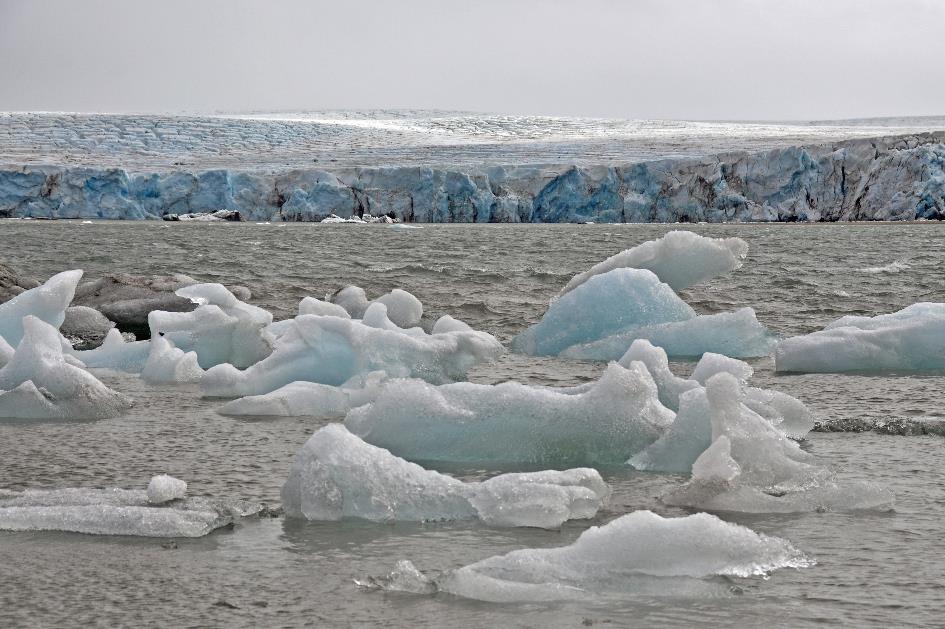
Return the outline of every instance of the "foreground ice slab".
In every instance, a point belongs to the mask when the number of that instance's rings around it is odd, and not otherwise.
[[[175,346],[186,352],[195,351],[201,367],[206,369],[219,364],[228,363],[240,369],[246,368],[271,354],[273,338],[265,328],[272,323],[272,314],[265,310],[241,301],[221,284],[196,284],[178,289],[176,294],[194,301],[200,305],[191,312],[174,312],[154,311],[147,316],[152,338],[163,335],[173,342]]]
[[[665,518],[648,511],[636,511],[602,526],[589,528],[571,545],[555,548],[518,550],[446,572],[433,579],[424,576],[409,562],[400,562],[395,573],[376,584],[386,589],[421,593],[444,592],[473,599],[494,602],[534,602],[584,598],[610,594],[666,595],[687,588],[687,580],[717,576],[742,577],[765,575],[777,569],[808,567],[814,563],[787,541],[757,533],[745,527],[723,521],[713,515],[702,513],[680,518]]]
[[[684,357],[698,356],[707,351],[740,357],[762,356],[769,353],[774,344],[773,336],[758,322],[752,309],[746,308],[730,313],[699,315],[652,272],[644,269],[619,268],[591,277],[553,302],[538,323],[530,327],[513,339],[512,349],[531,355],[563,355],[568,357],[598,360],[614,360],[622,356],[636,339],[645,338],[665,348],[670,355]]]
[[[23,336],[13,355],[0,371],[0,417],[23,419],[96,419],[116,416],[131,406],[131,400],[110,389],[85,370],[68,361],[63,353],[61,336],[53,326],[30,314],[22,319]]]
[[[739,268],[748,253],[748,244],[740,238],[709,238],[687,231],[671,231],[659,239],[648,241],[619,253],[597,264],[572,278],[559,294],[564,295],[594,276],[602,274],[617,268],[649,269],[663,282],[669,285],[675,292]]]
[[[570,465],[622,464],[632,455],[654,442],[673,421],[673,413],[659,403],[656,384],[642,363],[633,363],[626,368],[612,363],[596,383],[578,392],[528,386],[513,382],[496,385],[485,385],[463,382],[436,387],[416,380],[390,381],[373,403],[353,409],[345,420],[346,427],[365,440],[410,460],[477,462],[530,463],[555,466]]]
[[[83,273],[80,269],[58,273],[38,287],[27,290],[0,305],[0,335],[10,347],[17,347],[24,335],[23,317],[30,315],[58,329],[65,319],[65,312],[73,298],[77,285]]]
[[[29,490],[21,492],[8,492],[0,490],[0,530],[19,531],[62,531],[102,535],[117,535],[159,537],[201,537],[218,528],[232,524],[240,518],[258,513],[262,506],[244,501],[197,498],[172,499],[162,504],[151,504],[148,491],[116,489],[77,489]]]
[[[494,337],[484,332],[459,330],[428,335],[418,328],[403,331],[383,316],[382,329],[359,321],[330,316],[301,315],[296,317],[276,341],[273,353],[263,360],[242,371],[227,363],[208,370],[200,384],[207,396],[232,397],[266,394],[294,381],[306,381],[338,386],[356,376],[382,370],[392,377],[413,377],[436,383],[448,382],[463,378],[470,367],[478,363],[493,360],[503,352],[502,346]],[[372,304],[371,308],[382,315],[385,307],[381,304]]]
[[[687,484],[660,497],[665,504],[712,510],[769,513],[859,509],[889,509],[894,499],[889,491],[870,483],[837,481],[832,473],[766,420],[745,405],[741,383],[731,374],[722,372],[709,378],[705,388],[687,392],[682,397],[677,423],[704,431],[706,421],[711,423],[712,444],[692,463],[692,478]],[[680,445],[684,445],[685,432],[679,431]]]
[[[320,429],[310,438],[295,458],[282,491],[283,504],[288,516],[319,520],[337,520],[347,517],[386,521],[479,520],[494,526],[526,526],[556,528],[568,519],[593,517],[609,496],[609,489],[595,470],[584,469],[501,475],[483,482],[466,483],[401,459],[386,450],[367,444],[339,424],[331,424]]]
[[[897,312],[873,317],[847,316],[828,324],[824,330],[810,334],[786,339],[779,344],[775,352],[776,370],[782,372],[810,372],[833,373],[853,371],[916,371],[945,369],[945,303],[917,303]]]

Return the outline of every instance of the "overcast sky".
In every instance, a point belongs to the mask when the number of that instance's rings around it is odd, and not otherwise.
[[[945,114],[945,0],[347,0],[198,1],[194,0],[0,0],[0,110],[129,111],[226,111],[349,108],[439,108],[497,112],[637,118],[732,119],[815,119],[897,115]]]

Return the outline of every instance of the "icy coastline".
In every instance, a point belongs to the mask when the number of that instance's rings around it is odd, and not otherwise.
[[[313,168],[262,172],[238,169],[182,170],[155,172],[59,165],[0,165],[0,217],[146,219],[222,210],[238,211],[246,221],[319,221],[328,216],[390,215],[406,222],[674,222],[910,220],[945,218],[945,131],[875,139],[859,139],[751,153],[740,152],[686,159],[668,159],[619,165],[579,166],[568,165],[463,167],[458,169],[416,166]]]

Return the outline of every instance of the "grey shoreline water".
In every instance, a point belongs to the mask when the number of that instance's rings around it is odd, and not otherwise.
[[[541,605],[493,605],[445,597],[359,591],[352,579],[385,574],[403,557],[425,570],[444,570],[517,548],[560,546],[573,540],[587,527],[644,507],[669,516],[686,512],[661,505],[654,497],[682,480],[679,476],[639,473],[621,467],[601,471],[616,492],[609,508],[592,522],[569,522],[559,531],[493,529],[465,524],[389,525],[358,522],[302,523],[276,518],[259,519],[199,540],[162,541],[46,533],[0,533],[0,624],[5,626],[102,625],[259,626],[521,626],[578,627],[584,624],[694,626],[938,626],[943,592],[938,567],[945,491],[939,481],[942,437],[863,433],[812,433],[804,445],[845,478],[876,481],[896,492],[896,511],[756,516],[721,514],[723,518],[790,541],[819,562],[811,569],[778,571],[768,579],[711,579],[699,595],[667,585],[665,596],[628,595],[605,600]],[[680,227],[664,225],[427,225],[416,231],[381,226],[212,224],[49,221],[0,222],[0,245],[5,261],[38,278],[69,268],[84,268],[89,278],[113,271],[146,274],[182,272],[201,280],[241,284],[253,290],[253,302],[284,318],[292,315],[302,295],[322,296],[350,282],[364,286],[372,296],[399,286],[421,297],[429,316],[452,314],[507,341],[540,316],[552,296],[575,273],[616,252]],[[213,412],[219,401],[203,399],[193,387],[145,387],[136,377],[106,376],[106,383],[138,401],[132,412],[117,419],[78,423],[0,424],[0,455],[6,489],[82,487],[138,487],[160,471],[187,479],[194,495],[239,497],[275,504],[293,454],[322,422],[314,418],[230,419]],[[918,301],[945,301],[939,253],[945,243],[945,224],[686,225],[704,235],[744,237],[751,247],[744,268],[682,293],[700,313],[752,306],[763,323],[782,336],[809,332],[842,315],[887,313]],[[805,401],[824,422],[943,421],[943,375],[775,375],[769,359],[753,360],[757,385],[782,390]],[[469,378],[479,382],[519,381],[551,385],[577,384],[598,376],[603,364],[508,355],[495,364],[476,368]],[[442,466],[441,470],[471,481],[503,471]]]

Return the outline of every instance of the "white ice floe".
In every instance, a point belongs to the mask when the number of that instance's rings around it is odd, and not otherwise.
[[[188,484],[184,481],[165,474],[152,477],[149,483],[146,491],[149,504],[161,504],[185,498]]]
[[[150,339],[150,352],[140,374],[142,380],[150,384],[173,384],[196,383],[200,381],[204,373],[199,364],[196,352],[192,351],[186,352],[176,347],[166,338],[161,335]]]
[[[654,442],[673,421],[673,413],[659,403],[656,384],[642,363],[633,363],[626,368],[612,363],[598,381],[577,391],[527,386],[513,381],[493,386],[463,382],[436,387],[417,380],[389,381],[374,402],[354,409],[346,417],[345,424],[351,431],[369,442],[410,460],[523,463],[558,465],[622,464],[632,455]]]
[[[207,396],[234,397],[268,393],[294,381],[307,381],[338,386],[355,376],[383,370],[391,377],[413,377],[436,383],[449,382],[463,378],[470,367],[481,362],[493,360],[503,352],[501,344],[489,334],[476,331],[457,331],[428,335],[418,328],[403,331],[388,320],[383,328],[366,325],[360,321],[330,316],[299,315],[276,341],[273,354],[242,371],[232,365],[224,364],[211,368],[204,376],[201,385]],[[377,312],[385,308],[381,303],[372,306]]]
[[[417,593],[444,592],[468,598],[492,602],[537,602],[611,595],[667,595],[692,587],[691,580],[716,576],[737,577],[763,576],[777,569],[810,567],[814,563],[788,541],[756,533],[746,527],[723,521],[713,515],[701,513],[679,518],[664,518],[649,511],[635,511],[602,526],[588,528],[570,546],[517,550],[445,572],[433,578],[423,575],[408,561],[401,561],[391,576],[373,582],[384,589]]]
[[[828,324],[824,330],[783,340],[778,346],[775,353],[776,370],[782,372],[810,372],[833,373],[856,371],[916,371],[945,369],[945,303],[916,303],[894,313],[872,317],[846,316]]]
[[[151,343],[147,340],[126,342],[118,329],[113,328],[109,331],[101,345],[95,349],[82,351],[74,351],[73,356],[80,360],[90,369],[107,369],[132,373],[140,373],[148,359],[151,351]]]
[[[58,329],[64,320],[66,310],[73,298],[77,285],[83,274],[82,270],[72,270],[56,274],[40,286],[27,290],[0,304],[0,336],[12,347],[17,347],[24,335],[24,317],[30,315]]]
[[[197,284],[177,289],[176,294],[201,304],[192,312],[176,312],[154,311],[147,316],[152,337],[164,335],[183,351],[195,351],[203,369],[228,362],[238,368],[245,368],[261,360],[271,353],[273,337],[266,329],[272,322],[272,313],[239,300],[221,284]]]
[[[332,296],[332,302],[342,307],[349,313],[352,318],[360,319],[370,303],[364,290],[358,286],[350,285],[341,289]]]
[[[389,293],[376,299],[372,303],[380,303],[385,305],[387,309],[387,316],[393,323],[402,328],[411,328],[419,325],[423,314],[423,307],[421,301],[409,292],[399,289],[394,289]]]
[[[351,316],[345,308],[337,304],[317,299],[313,297],[304,297],[300,302],[297,314],[302,315],[308,314],[322,316],[333,316],[350,319]]]
[[[774,343],[773,336],[758,322],[752,309],[746,308],[733,312],[710,315],[699,315],[651,271],[643,269],[618,268],[592,277],[552,303],[539,322],[517,336],[512,343],[513,350],[532,355],[563,355],[573,358],[600,360],[614,360],[621,357],[635,339],[646,338],[665,348],[670,355],[689,357],[712,351],[740,357],[763,356],[770,352]]]
[[[343,418],[351,409],[373,401],[380,391],[386,378],[385,372],[373,372],[355,376],[340,386],[335,386],[310,382],[298,381],[286,385],[266,394],[242,397],[225,404],[218,409],[219,414],[233,416],[315,416],[323,418]]]
[[[478,520],[493,526],[525,526],[556,528],[568,519],[593,517],[609,496],[609,489],[595,469],[584,469],[501,475],[482,482],[466,483],[401,459],[386,450],[367,444],[339,424],[331,424],[316,431],[296,456],[282,491],[283,505],[289,517],[302,517],[312,520],[337,520],[348,517],[385,521]]]
[[[17,531],[62,531],[91,534],[160,537],[200,537],[218,528],[232,524],[240,518],[258,513],[262,509],[260,505],[239,500],[223,500],[204,498],[178,498],[179,486],[175,486],[172,499],[165,504],[153,504],[149,500],[149,491],[140,490],[75,488],[54,490],[29,490],[21,492],[0,491],[0,530]]]
[[[628,268],[647,269],[656,274],[661,281],[669,285],[675,292],[739,268],[748,254],[748,244],[740,238],[708,238],[689,231],[671,231],[659,239],[648,241],[619,253],[595,265],[588,270],[573,277],[559,294],[564,295],[593,277],[618,268]]]
[[[28,315],[22,319],[23,336],[13,355],[0,371],[0,417],[22,419],[96,419],[116,416],[131,406],[131,400],[110,389],[85,370],[75,364],[76,360],[63,354],[62,338],[53,326],[32,315]]]
[[[688,483],[661,496],[665,504],[712,510],[767,513],[859,509],[886,509],[891,507],[893,498],[890,492],[871,483],[838,481],[831,472],[768,421],[747,407],[741,383],[731,374],[722,372],[709,378],[704,389],[697,389],[683,394],[677,422],[693,431],[705,431],[705,423],[710,422],[712,443],[692,465],[692,478]],[[690,432],[680,430],[677,436],[680,450],[691,445],[687,439]],[[663,443],[663,453],[673,454],[672,444]]]

